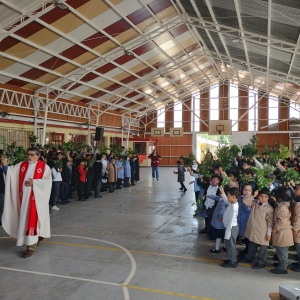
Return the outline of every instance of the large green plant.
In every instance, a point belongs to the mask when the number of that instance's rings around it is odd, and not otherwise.
[[[194,163],[196,159],[196,157],[194,153],[192,152],[190,153],[186,156],[180,156],[180,158],[183,162],[185,166],[187,166],[191,167]]]
[[[1,140],[3,151],[4,156],[7,158],[8,164],[9,165],[14,165],[26,160],[27,156],[27,152],[25,148],[24,150],[24,147],[16,145],[16,141],[9,145],[8,146],[6,138],[3,136],[1,136]]]
[[[258,154],[257,145],[257,141],[258,139],[254,134],[250,140],[250,143],[245,144],[247,145],[242,146],[242,156],[250,160],[255,156]]]
[[[240,152],[240,148],[238,146],[234,145],[230,146],[232,147],[219,147],[215,152],[216,156],[217,156],[219,163],[223,170],[231,169],[233,162],[239,153]]]

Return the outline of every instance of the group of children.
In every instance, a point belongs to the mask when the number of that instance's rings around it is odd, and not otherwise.
[[[52,189],[49,203],[51,210],[59,210],[57,203],[60,196],[62,205],[70,203],[69,199],[72,198],[72,192],[77,192],[79,201],[86,201],[92,194],[92,190],[94,190],[94,198],[101,198],[100,192],[108,191],[112,194],[115,189],[121,189],[124,187],[134,186],[139,180],[139,160],[137,155],[125,156],[118,157],[111,151],[110,155],[102,154],[97,154],[93,156],[84,152],[78,155],[68,150],[64,156],[61,152],[49,152],[46,157],[41,156],[40,159],[46,162],[51,169],[52,175]]]
[[[289,247],[295,245],[296,250],[300,260],[300,185],[295,186],[292,182],[285,186],[279,186],[275,180],[264,188],[258,190],[254,182],[250,180],[245,184],[238,181],[238,173],[235,171],[229,171],[228,176],[232,179],[226,186],[222,186],[223,179],[227,174],[218,166],[213,175],[209,178],[202,177],[199,173],[199,169],[193,170],[188,166],[188,172],[195,178],[194,185],[195,197],[198,204],[195,216],[205,217],[205,227],[198,232],[201,234],[206,234],[209,239],[216,241],[214,248],[209,251],[219,255],[221,242],[224,238],[224,245],[223,250],[227,252],[228,259],[223,262],[222,266],[226,268],[237,268],[238,262],[249,263],[253,262],[259,247],[258,261],[251,267],[254,269],[261,269],[266,266],[267,254],[268,248],[274,247],[276,251],[278,262],[273,264],[274,268],[270,271],[275,274],[287,274],[288,262],[288,253]],[[236,248],[237,237],[244,238],[245,249],[238,254]],[[291,269],[296,272],[300,272],[300,261],[292,264]],[[252,170],[246,166],[245,170],[248,169],[247,173],[252,174]]]

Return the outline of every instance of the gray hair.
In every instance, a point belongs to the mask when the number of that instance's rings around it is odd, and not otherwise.
[[[31,147],[27,149],[27,154],[28,152],[29,151],[34,151],[37,156],[40,156],[40,150],[36,147]]]

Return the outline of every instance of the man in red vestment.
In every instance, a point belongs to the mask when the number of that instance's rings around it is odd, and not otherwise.
[[[2,219],[2,226],[9,235],[17,239],[17,246],[27,245],[27,249],[23,255],[24,258],[32,256],[40,242],[44,238],[50,237],[49,201],[52,183],[51,170],[43,161],[39,160],[40,153],[38,148],[32,147],[27,150],[27,161],[22,162],[14,166],[9,166],[7,170],[5,182],[6,186],[6,190],[4,202],[4,209]],[[3,157],[2,162],[3,165],[7,164],[7,160]]]

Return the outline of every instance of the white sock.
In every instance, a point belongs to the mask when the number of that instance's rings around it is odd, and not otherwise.
[[[218,250],[219,250],[221,241],[221,238],[217,238],[216,240],[216,244],[215,249]]]

